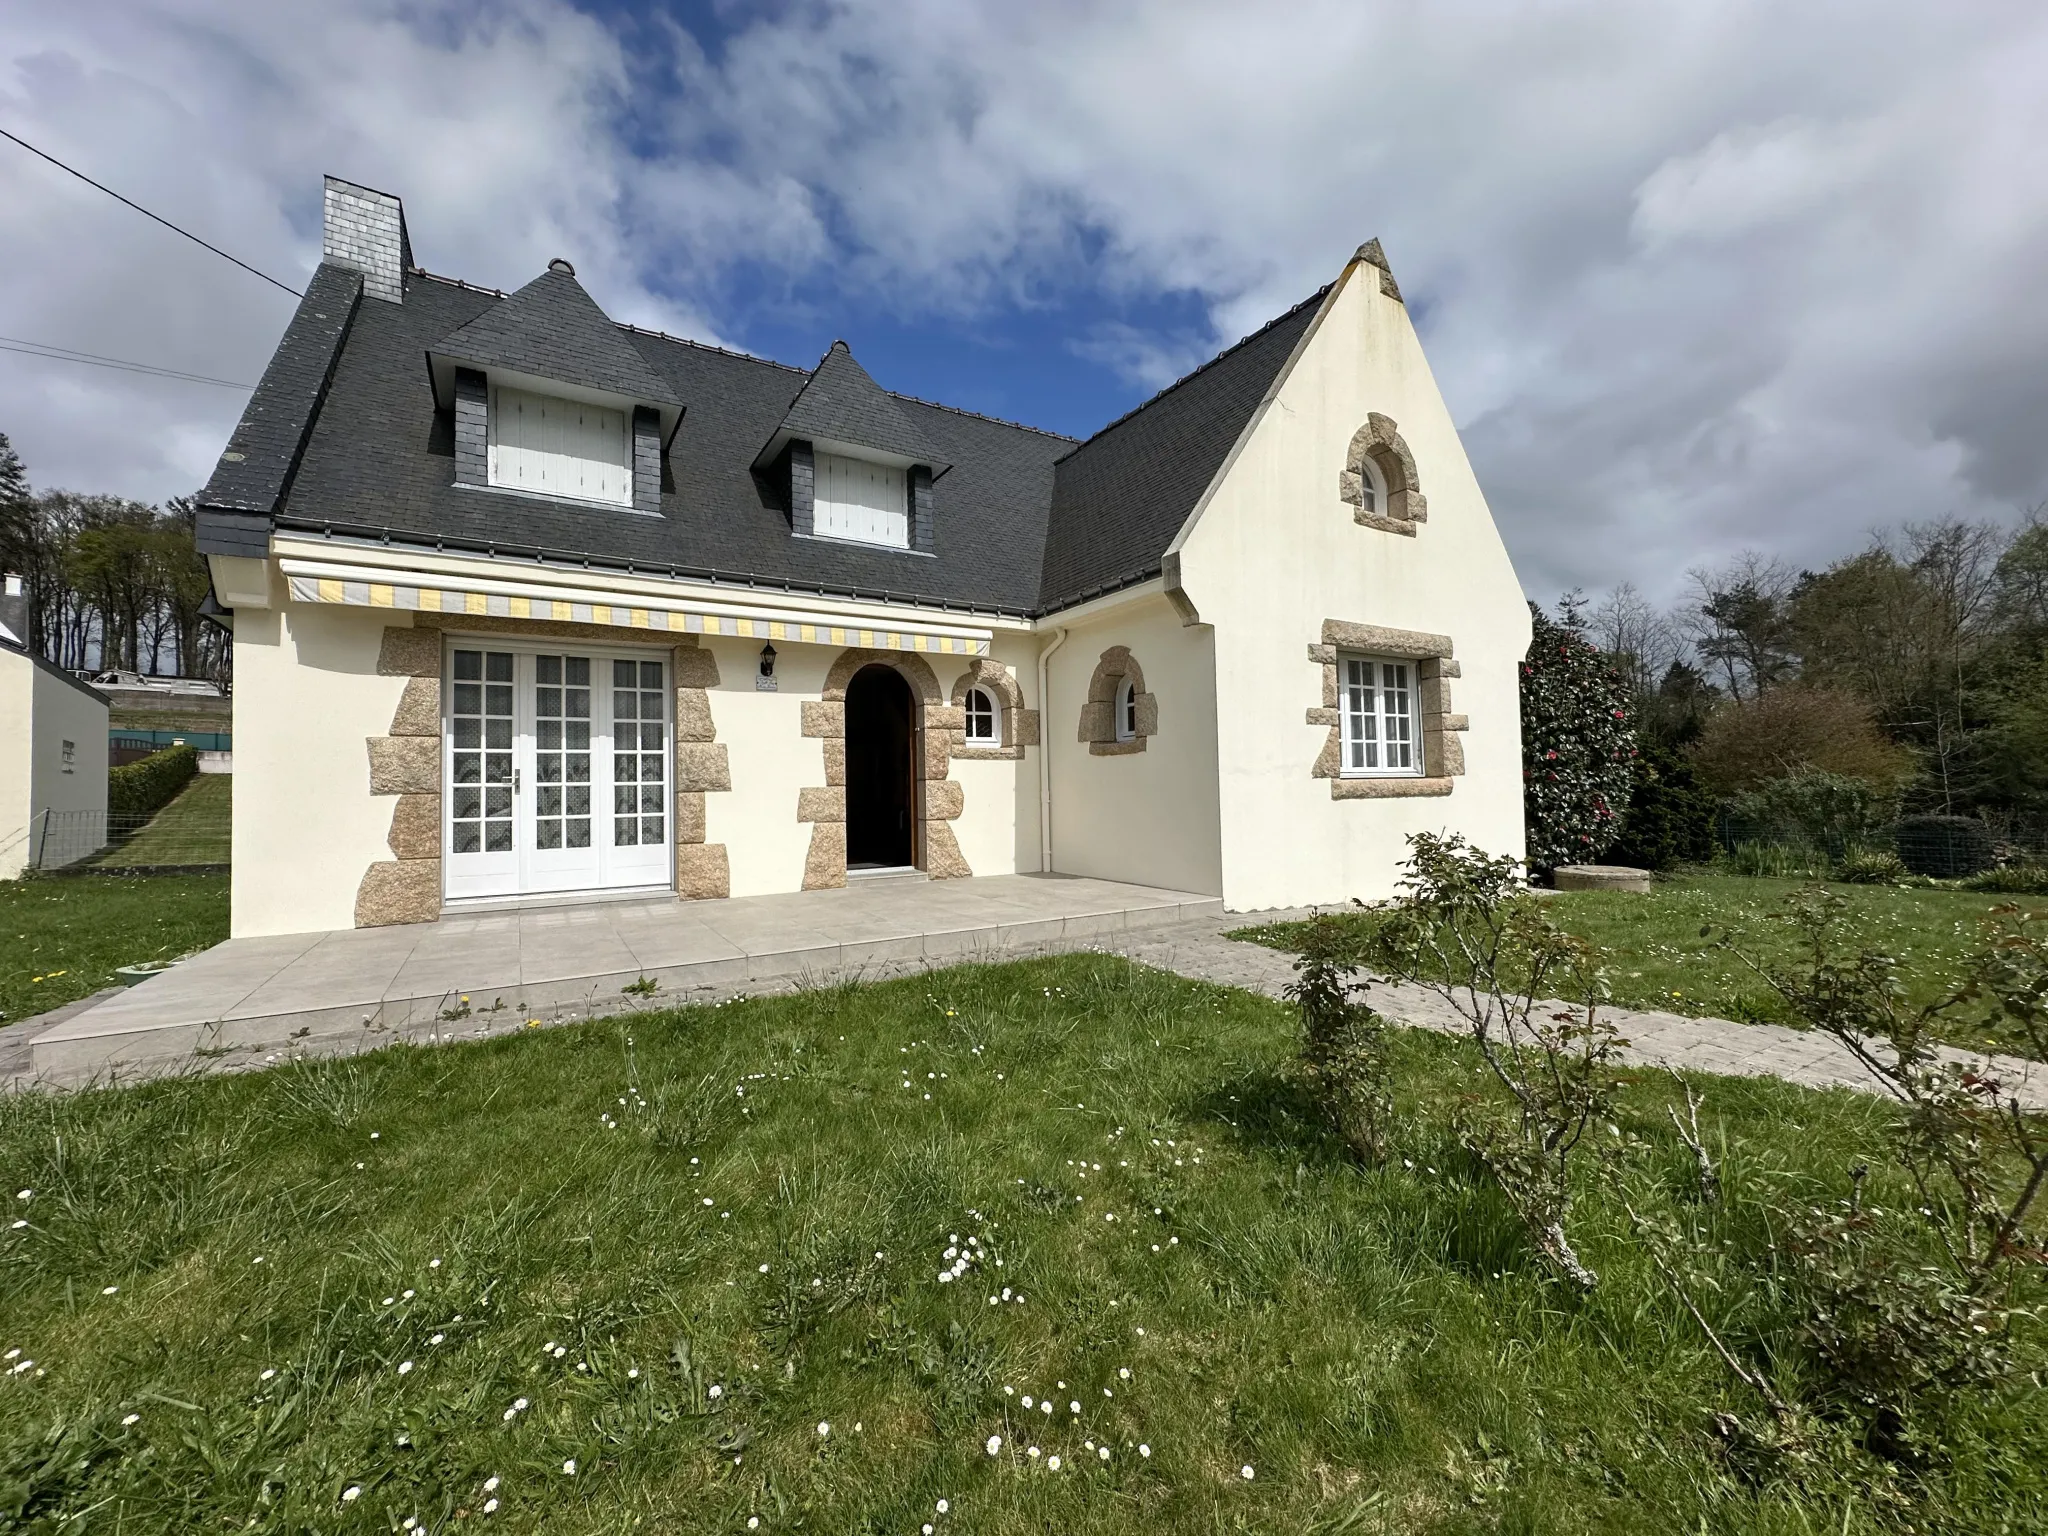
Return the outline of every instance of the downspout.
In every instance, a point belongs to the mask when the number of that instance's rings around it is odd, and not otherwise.
[[[1049,706],[1049,661],[1067,637],[1068,631],[1065,627],[1058,627],[1051,644],[1040,652],[1037,662],[1037,691],[1041,724],[1039,761],[1041,872],[1051,873],[1053,865],[1051,764],[1050,760],[1051,724]]]

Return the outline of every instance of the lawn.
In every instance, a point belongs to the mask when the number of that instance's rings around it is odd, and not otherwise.
[[[232,776],[228,774],[200,774],[131,837],[92,861],[101,868],[152,868],[205,865],[225,865],[230,863]]]
[[[1754,1412],[1627,1238],[1619,1200],[1685,1215],[1691,1162],[1662,1116],[1670,1080],[1643,1073],[1581,1216],[1581,1249],[1605,1278],[1584,1301],[1543,1276],[1510,1215],[1445,1130],[1447,1100],[1475,1083],[1461,1043],[1415,1032],[1398,1037],[1404,1160],[1362,1169],[1316,1127],[1290,1077],[1295,1022],[1275,1003],[1084,954],[251,1073],[0,1104],[0,1163],[17,1226],[0,1230],[0,1516],[36,1530],[911,1532],[1007,1533],[2041,1530],[2048,1527],[2048,1394],[2026,1386],[1956,1415],[1934,1460],[1916,1472],[1857,1453],[1793,1481],[1749,1477],[1714,1432],[1715,1411]],[[1886,1199],[1877,1102],[1765,1082],[1709,1081],[1703,1125],[1728,1166],[1733,1210],[1751,1198],[1836,1199],[1854,1162],[1879,1164],[1869,1197]]]
[[[114,983],[116,967],[180,956],[224,940],[228,929],[228,879],[218,875],[135,876],[91,875],[39,875],[0,883],[0,1024],[44,1012]]]
[[[1702,873],[1659,879],[1649,896],[1612,892],[1572,892],[1546,896],[1544,909],[1564,928],[1596,944],[1606,955],[1614,1001],[1621,1006],[1743,1021],[1798,1024],[1782,1003],[1721,941],[1732,928],[1745,952],[1779,964],[1795,959],[1795,936],[1785,924],[1771,920],[1792,894],[1813,882]],[[2014,902],[2040,907],[2042,899],[1934,889],[1835,884],[1828,888],[1844,899],[1858,935],[1899,958],[1908,995],[1916,1003],[1932,1002],[1958,979],[1961,962],[1977,941],[1982,920],[1996,905]],[[1945,1032],[1953,1044],[1991,1049],[2011,1048],[2011,1042],[1958,1025]],[[1237,936],[1287,949],[1293,942],[1289,924],[1243,929]]]

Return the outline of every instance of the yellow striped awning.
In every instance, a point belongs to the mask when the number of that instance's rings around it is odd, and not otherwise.
[[[306,561],[283,561],[291,598],[300,602],[611,626],[626,630],[724,636],[827,645],[979,656],[990,653],[990,633],[921,622],[850,622],[842,616],[793,614],[785,610],[748,610],[744,605],[651,599],[643,595],[576,592],[528,594],[488,589],[508,583],[457,583],[445,578],[375,579],[379,573],[326,574]]]

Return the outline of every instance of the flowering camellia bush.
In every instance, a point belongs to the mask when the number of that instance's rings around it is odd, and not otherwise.
[[[1537,871],[1597,859],[1617,839],[1636,771],[1636,745],[1626,683],[1612,662],[1573,628],[1555,622],[1532,603],[1534,632],[1520,675],[1528,865]]]

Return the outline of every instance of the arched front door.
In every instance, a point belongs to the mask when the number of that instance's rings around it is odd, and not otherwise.
[[[916,704],[908,683],[893,667],[876,664],[861,668],[847,685],[845,701],[847,863],[850,870],[907,867],[915,863],[916,835],[915,757]]]

